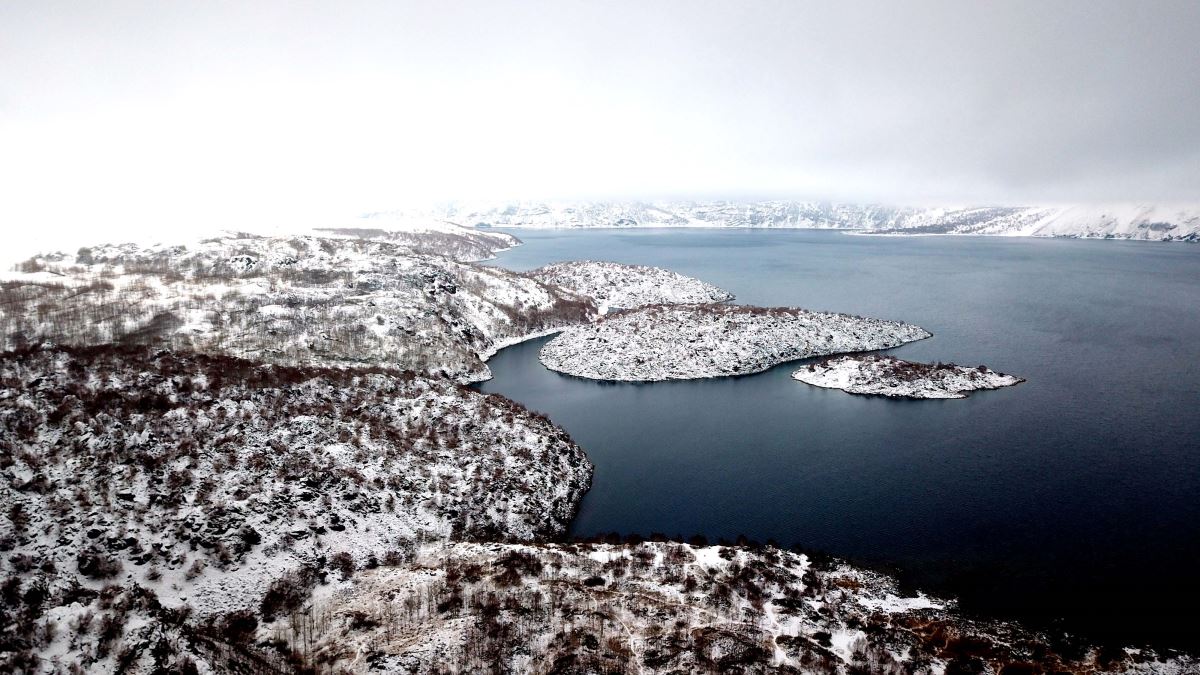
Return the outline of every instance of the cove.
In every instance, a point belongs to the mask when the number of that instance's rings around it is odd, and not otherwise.
[[[544,337],[503,350],[489,362],[495,378],[478,386],[546,413],[584,448],[597,469],[572,529],[577,537],[609,532],[758,539],[803,546],[890,570],[923,589],[958,595],[964,607],[1105,638],[1197,649],[1195,604],[1200,598],[1200,415],[1200,247],[1188,244],[969,237],[880,238],[810,230],[519,230],[523,243],[490,263],[521,271],[565,259],[594,259],[662,266],[724,287],[748,305],[789,305],[910,321],[930,330],[935,337],[888,351],[908,360],[981,364],[1028,379],[1023,385],[948,401],[897,401],[811,387],[789,379],[796,362],[746,377],[646,384],[612,384],[567,377],[545,369],[536,358]]]

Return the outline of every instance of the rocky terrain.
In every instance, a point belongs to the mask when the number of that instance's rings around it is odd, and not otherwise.
[[[592,324],[570,328],[541,348],[540,361],[552,370],[590,379],[625,381],[653,381],[741,375],[759,372],[786,361],[823,355],[884,349],[931,336],[924,328],[899,322],[790,308],[764,308],[729,305],[657,305],[604,317]]]
[[[452,377],[464,383],[491,377],[484,360],[504,344],[591,319],[596,313],[592,301],[503,269],[470,264],[385,241],[348,238],[234,236],[210,240],[192,247],[101,246],[32,258],[0,285],[0,345],[9,349],[45,341],[68,345],[119,344],[157,344],[204,353],[222,354],[284,365],[399,368]],[[438,247],[447,235],[437,231],[424,247]],[[512,243],[504,237],[496,245]]]
[[[1200,241],[1200,204],[1145,204],[942,207],[910,207],[794,201],[717,201],[713,202],[536,202],[505,204],[462,204],[424,214],[427,219],[443,218],[459,223],[521,228],[710,227],[791,228],[847,229],[871,233],[904,234],[959,234],[1192,241]]]
[[[593,300],[602,313],[657,304],[683,304],[724,302],[734,299],[731,293],[707,283],[663,268],[596,261],[568,261],[544,266],[526,273],[530,277],[548,285],[565,289]]]
[[[929,399],[950,399],[965,398],[970,391],[994,389],[1016,385],[1024,379],[996,372],[984,366],[966,367],[950,364],[926,364],[907,361],[884,355],[863,355],[831,358],[801,367],[791,375],[796,380],[820,387],[840,389],[849,393],[904,398]]]

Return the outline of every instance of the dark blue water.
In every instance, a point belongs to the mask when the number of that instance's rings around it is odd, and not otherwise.
[[[965,607],[1063,627],[1101,637],[1197,648],[1200,547],[1200,245],[984,238],[874,238],[815,231],[517,231],[526,245],[502,254],[496,263],[519,271],[557,260],[587,258],[663,266],[719,284],[746,304],[799,306],[911,321],[935,333],[931,339],[890,351],[902,358],[987,365],[1029,379],[1024,385],[952,401],[896,401],[810,387],[788,378],[795,364],[740,378],[646,384],[606,384],[557,375],[536,361],[542,339],[504,350],[490,362],[496,379],[481,385],[546,413],[583,445],[596,467],[595,480],[573,528],[576,535],[616,532],[776,540],[898,570],[907,582],[960,596]]]

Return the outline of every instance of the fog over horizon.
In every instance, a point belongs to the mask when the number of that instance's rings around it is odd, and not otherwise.
[[[0,43],[0,218],[7,241],[38,243],[61,237],[93,240],[238,228],[273,228],[336,223],[358,213],[452,200],[793,198],[904,205],[1200,201],[1200,2],[1055,2],[956,3],[626,2],[343,3],[4,3],[0,8],[6,39]]]

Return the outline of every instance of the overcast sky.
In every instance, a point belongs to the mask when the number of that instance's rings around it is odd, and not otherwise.
[[[84,229],[127,231],[308,222],[437,199],[663,197],[796,197],[896,203],[1014,203],[1137,200],[1200,201],[1200,2],[647,2],[160,2],[0,1],[0,223],[8,237]]]

